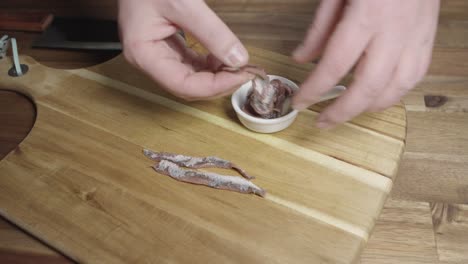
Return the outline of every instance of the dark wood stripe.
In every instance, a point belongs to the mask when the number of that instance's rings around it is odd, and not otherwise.
[[[0,249],[0,263],[11,264],[71,264],[76,263],[71,260],[59,254],[55,255],[45,255],[27,252],[19,252],[8,250]]]

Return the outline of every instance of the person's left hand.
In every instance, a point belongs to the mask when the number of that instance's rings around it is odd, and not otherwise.
[[[238,68],[246,65],[249,59],[248,52],[237,37],[209,7],[203,0],[119,0],[119,22],[121,39],[123,44],[123,53],[128,62],[145,73],[169,92],[176,96],[188,100],[210,99],[230,94],[242,84],[255,77],[251,74],[243,71],[231,72],[218,70],[221,65]],[[187,47],[181,35],[176,32],[181,29],[190,33],[202,43],[211,54],[207,56],[199,54]]]

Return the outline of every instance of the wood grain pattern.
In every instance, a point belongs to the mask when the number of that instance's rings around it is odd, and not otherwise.
[[[464,263],[468,262],[468,256],[465,251],[468,247],[468,204],[453,204],[435,203],[431,204],[432,212],[432,219],[434,223],[434,228],[436,236],[437,246],[437,251],[439,255],[439,259],[443,261],[449,262]]]
[[[33,239],[25,233],[19,232],[14,225],[0,218],[0,237],[2,238],[0,241],[0,251],[7,252],[5,251],[26,252],[38,255],[51,255],[53,256],[58,255],[53,253],[50,248],[41,243],[37,240]],[[0,260],[4,260],[1,257]]]
[[[389,191],[404,144],[401,140],[355,124],[348,124],[334,132],[321,133],[314,128],[311,121],[314,111],[304,113],[288,131],[324,139],[322,143],[309,141],[303,135],[299,142],[288,134],[262,135],[247,131],[233,117],[226,98],[211,102],[187,104],[162,92],[140,74],[134,74],[121,57],[91,69],[62,71],[45,68],[26,56],[23,60],[31,66],[30,73],[24,77],[2,79],[0,84],[33,96],[37,106],[38,116],[34,129],[20,146],[21,152],[13,152],[0,162],[0,173],[14,176],[0,180],[0,213],[79,262],[135,262],[142,259],[184,262],[215,259],[219,262],[301,262],[348,263],[355,260],[366,241]],[[215,155],[237,162],[257,178],[256,183],[269,191],[266,199],[183,184],[154,173],[148,166],[152,164],[140,153],[143,147],[200,156]],[[260,61],[280,73],[300,78],[304,71],[290,72],[285,57],[268,53],[269,60],[258,51]],[[367,151],[353,152],[353,144],[369,145]],[[338,140],[343,146],[342,151],[326,145]],[[390,153],[380,156],[376,148],[389,148]],[[375,120],[383,123],[385,114]],[[246,152],[255,155],[254,163]],[[369,161],[359,160],[367,154]],[[0,71],[8,65],[2,63]],[[382,168],[375,165],[382,161]]]
[[[431,217],[439,219],[440,214],[434,212],[442,212],[434,209],[431,216],[431,207],[429,203],[397,200],[389,198],[386,202],[368,243],[361,256],[360,263],[364,264],[368,263],[375,264],[413,263],[430,264],[445,264],[464,263],[457,261],[439,261],[438,258],[436,240]],[[5,230],[9,234],[22,239],[15,239],[18,243],[0,245],[0,260],[7,261],[11,259],[13,263],[47,263],[53,263],[70,264],[71,262],[52,251],[47,251],[43,245],[21,233],[16,232],[12,229],[10,224],[4,223],[0,220],[0,231]],[[446,247],[451,252],[458,248],[459,242],[453,241],[450,235],[442,238],[452,243]],[[452,219],[448,224],[454,223],[460,234],[463,235],[466,229],[461,228],[459,220],[455,222]],[[16,253],[11,252],[16,249],[21,250]],[[444,208],[440,205],[437,205],[438,208]],[[464,236],[458,236],[462,240]]]
[[[58,256],[53,255],[53,256],[49,255],[37,254],[26,252],[17,252],[6,250],[0,249],[0,259],[2,263],[15,264],[71,264],[72,262],[68,260],[64,257]]]
[[[468,203],[468,179],[466,175],[468,168],[468,134],[464,132],[467,128],[468,120],[468,80],[466,76],[428,76],[420,85],[405,98],[405,105],[408,111],[408,131],[407,144],[398,177],[395,183],[394,196],[400,199],[408,199],[434,202],[438,201],[449,203]],[[424,101],[424,95],[441,95],[447,97],[447,102],[440,106],[435,108],[426,107]]]
[[[361,264],[386,264],[403,263],[420,264],[439,263],[431,216],[431,209],[428,202],[418,202],[397,200],[389,198],[386,203],[367,246],[361,257]]]

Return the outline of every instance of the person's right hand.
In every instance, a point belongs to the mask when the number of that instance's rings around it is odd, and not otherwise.
[[[210,8],[206,4],[203,0],[119,0],[119,24],[124,56],[132,64],[144,72],[174,95],[189,100],[203,99],[227,95],[242,84],[253,78],[251,74],[241,71],[235,73],[222,71],[214,72],[222,64],[233,67],[241,67],[247,64],[249,58],[246,50],[239,40]],[[197,38],[214,56],[203,56],[186,47],[183,38],[176,32],[182,29]]]
[[[437,28],[440,0],[322,0],[318,9],[314,20],[304,41],[293,54],[294,59],[301,63],[306,63],[322,55],[318,64],[301,86],[293,99],[293,109],[302,110],[317,102],[320,97],[333,87],[354,67],[353,80],[347,90],[332,104],[322,111],[317,120],[317,126],[321,128],[330,128],[347,121],[365,111],[380,111],[395,104],[423,78],[429,67]]]

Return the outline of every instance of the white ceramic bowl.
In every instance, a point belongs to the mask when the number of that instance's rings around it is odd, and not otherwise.
[[[249,81],[241,86],[231,97],[231,102],[236,113],[241,123],[250,130],[261,133],[272,133],[280,131],[290,126],[294,121],[298,115],[298,111],[293,109],[291,110],[285,115],[281,117],[272,119],[264,119],[252,116],[243,111],[242,108],[246,101],[248,93],[252,85],[252,81]],[[323,101],[337,97],[346,89],[344,86],[337,86],[322,97],[320,101]],[[280,81],[289,85],[293,90],[298,90],[299,88],[295,83],[290,80],[280,76],[274,75],[268,75],[271,80],[279,79]]]

